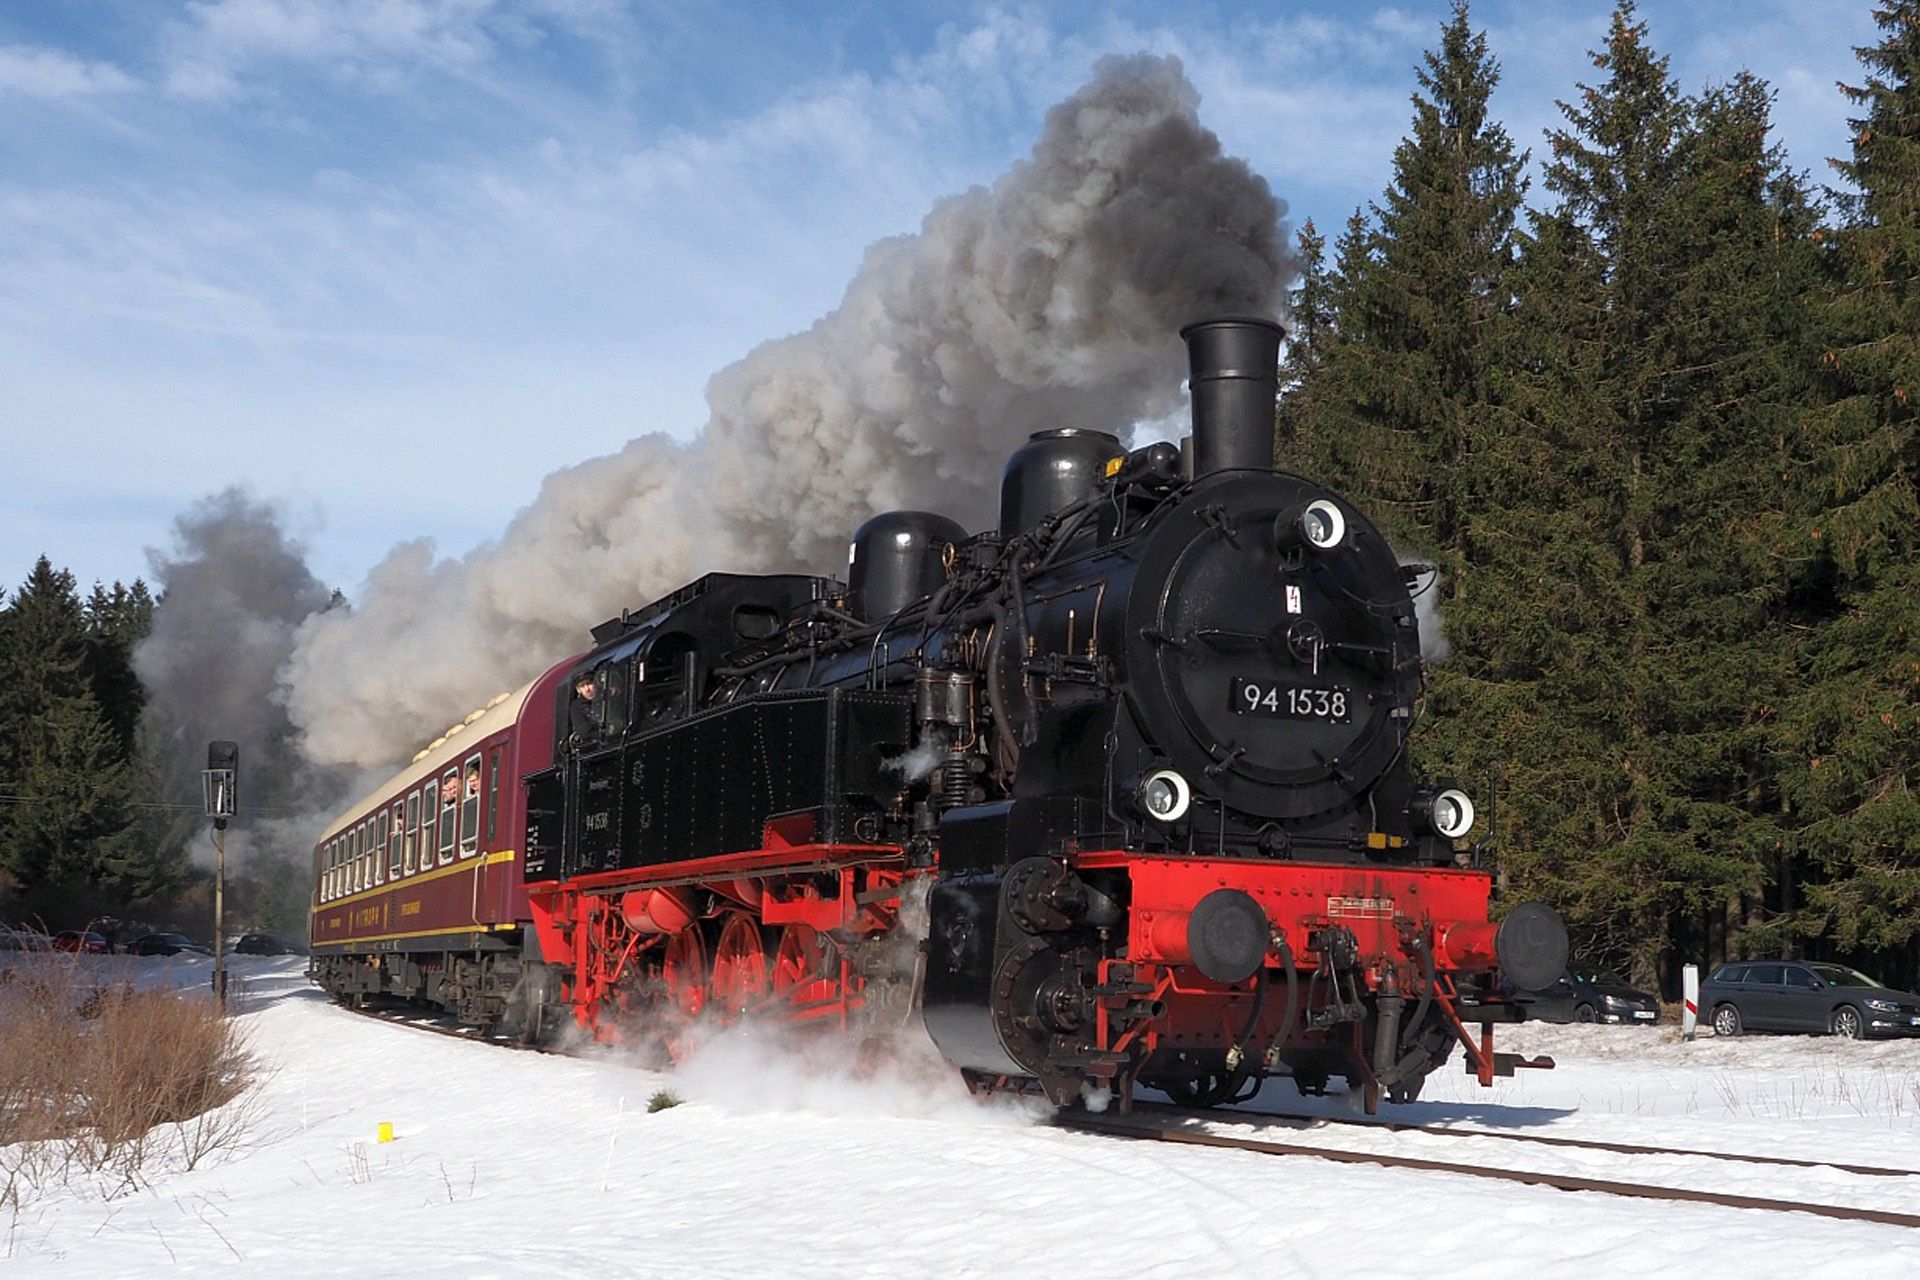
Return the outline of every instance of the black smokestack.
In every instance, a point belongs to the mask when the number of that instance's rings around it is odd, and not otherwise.
[[[1227,469],[1273,470],[1275,411],[1278,389],[1278,351],[1284,331],[1275,321],[1256,317],[1226,317],[1193,323],[1180,332],[1190,352],[1194,479]]]

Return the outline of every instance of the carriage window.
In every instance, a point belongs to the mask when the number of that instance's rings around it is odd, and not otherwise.
[[[383,811],[380,819],[390,835],[387,842],[388,858],[388,880],[398,880],[402,873],[402,863],[404,828],[401,805],[397,801],[389,811]]]
[[[420,820],[419,792],[417,790],[407,796],[405,801],[404,834],[403,843],[404,853],[403,868],[405,874],[412,875],[416,868],[416,845]]]
[[[330,901],[332,897],[333,865],[333,848],[332,841],[324,842],[321,851],[321,901]]]
[[[478,825],[481,797],[481,756],[477,753],[467,759],[462,771],[459,833],[459,850],[462,857],[474,855],[478,846]]]
[[[358,879],[360,873],[359,846],[359,834],[357,829],[350,829],[346,836],[345,888],[349,893],[357,891],[360,887]]]
[[[356,826],[353,835],[353,845],[355,856],[355,879],[356,889],[365,889],[369,884],[366,831],[364,822]]]
[[[437,798],[434,785],[430,783],[421,788],[418,794],[421,802],[419,865],[422,871],[429,869],[434,861],[435,818],[437,811]]]
[[[369,820],[369,837],[373,850],[373,864],[374,880],[376,884],[383,884],[387,877],[387,814],[383,807]]]
[[[439,861],[444,864],[452,861],[456,842],[460,791],[459,770],[450,768],[443,775],[440,783],[439,846]]]
[[[497,843],[501,776],[503,769],[503,748],[495,747],[489,755],[485,828],[485,837],[490,849]]]

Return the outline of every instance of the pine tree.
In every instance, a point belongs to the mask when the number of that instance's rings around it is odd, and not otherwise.
[[[1796,864],[1810,882],[1791,926],[1804,935],[1825,934],[1842,947],[1876,948],[1910,978],[1920,967],[1920,623],[1920,439],[1913,402],[1920,389],[1920,67],[1920,2],[1896,0],[1875,10],[1883,40],[1856,52],[1866,72],[1861,85],[1843,87],[1854,106],[1852,156],[1833,165],[1851,185],[1830,253],[1835,282],[1819,308],[1821,405],[1804,417],[1786,469],[1800,482],[1805,516],[1783,551],[1800,572],[1798,600],[1817,636],[1801,655],[1800,689],[1785,717],[1780,770],[1796,826],[1792,842]]]
[[[85,605],[88,640],[87,668],[93,692],[113,730],[122,759],[131,759],[135,751],[135,737],[146,698],[132,666],[132,649],[151,630],[154,601],[144,582],[136,580],[131,589],[116,581],[110,591],[96,583]]]
[[[1314,393],[1317,405],[1315,473],[1364,502],[1403,549],[1438,558],[1443,570],[1441,591],[1449,598],[1464,589],[1477,485],[1475,455],[1486,428],[1511,297],[1505,278],[1511,266],[1514,223],[1525,191],[1524,160],[1487,108],[1500,74],[1483,33],[1474,33],[1464,2],[1443,26],[1439,46],[1422,58],[1410,133],[1395,151],[1392,181],[1368,221],[1356,218],[1340,245],[1339,343],[1326,353]]]
[[[1321,414],[1314,399],[1325,387],[1321,375],[1338,335],[1336,321],[1342,281],[1326,264],[1326,240],[1308,218],[1298,233],[1297,242],[1301,271],[1299,283],[1289,296],[1288,332],[1280,372],[1281,397],[1277,412],[1275,465],[1281,470],[1300,470],[1309,467],[1318,447],[1311,434]]]
[[[1761,530],[1786,499],[1770,464],[1793,411],[1798,306],[1812,275],[1810,204],[1767,141],[1768,91],[1750,76],[1690,101],[1647,45],[1630,3],[1620,4],[1596,64],[1608,77],[1562,107],[1569,127],[1553,133],[1546,181],[1558,204],[1534,220],[1517,277],[1525,321],[1512,407],[1521,429],[1500,442],[1487,468],[1501,513],[1489,526],[1491,609],[1462,618],[1458,641],[1489,652],[1514,729],[1512,829],[1523,836],[1503,866],[1559,898],[1593,950],[1630,962],[1640,982],[1659,981],[1674,933],[1758,883],[1776,838],[1766,763],[1768,722],[1784,693],[1787,643],[1768,608],[1774,575]]]
[[[5,732],[0,777],[10,787],[9,821],[0,828],[0,866],[25,909],[58,915],[77,909],[91,910],[102,895],[99,863],[127,838],[132,819],[129,772],[122,745],[96,700],[89,675],[88,625],[70,574],[41,557],[7,609],[0,662],[6,685],[0,692],[0,728]]]
[[[1325,257],[1326,238],[1318,233],[1312,219],[1307,219],[1296,236],[1301,272],[1299,283],[1289,296],[1289,325],[1286,351],[1282,366],[1282,385],[1298,384],[1312,377],[1324,364],[1328,350],[1335,337],[1335,318],[1337,279],[1329,275]]]

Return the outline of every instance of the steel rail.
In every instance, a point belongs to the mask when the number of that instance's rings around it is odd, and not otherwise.
[[[1547,1187],[1560,1190],[1778,1212],[1794,1212],[1835,1219],[1920,1229],[1920,1215],[1854,1207],[1811,1204],[1760,1197],[1506,1169],[1453,1162],[1243,1138],[1171,1127],[1167,1124],[1079,1112],[1065,1112],[1055,1118],[1054,1125],[1065,1130],[1133,1140],[1151,1140],[1247,1151],[1259,1154],[1323,1159],[1333,1162],[1458,1175]]]
[[[1861,1176],[1884,1177],[1920,1177],[1920,1169],[1860,1165],[1831,1160],[1656,1146],[1474,1128],[1379,1121],[1332,1116],[1308,1116],[1279,1113],[1228,1110],[1198,1110],[1154,1103],[1135,1103],[1135,1111],[1214,1123],[1270,1123],[1292,1128],[1324,1124],[1396,1132],[1408,1132],[1460,1138],[1488,1138],[1557,1147],[1635,1155],[1670,1155],[1698,1157],[1795,1168],[1829,1168]]]

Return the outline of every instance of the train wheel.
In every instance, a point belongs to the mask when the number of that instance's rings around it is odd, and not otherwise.
[[[810,925],[790,924],[783,930],[772,968],[771,985],[774,995],[783,1003],[791,1007],[815,1005],[831,1000],[835,993],[835,983],[825,975],[825,950],[819,935]]]
[[[673,934],[668,942],[662,964],[662,978],[669,1008],[677,1014],[688,1019],[697,1018],[706,1007],[710,992],[707,969],[706,949],[697,922]]]
[[[712,997],[723,1017],[736,1018],[759,1005],[772,987],[769,960],[758,921],[745,912],[735,912],[730,916],[719,937],[715,952],[712,980]]]

